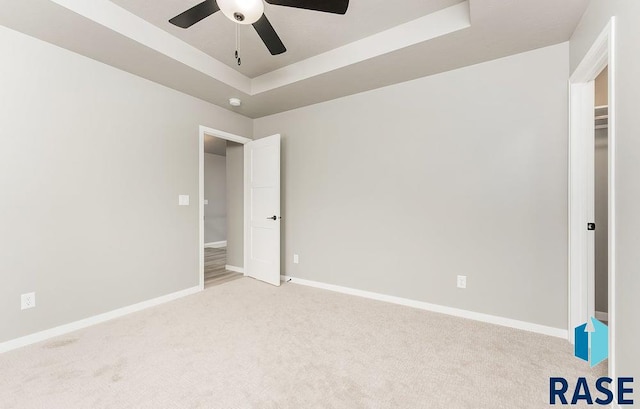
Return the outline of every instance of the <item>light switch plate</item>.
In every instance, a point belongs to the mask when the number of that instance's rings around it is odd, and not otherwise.
[[[299,262],[299,256],[298,254],[294,254],[293,259],[294,264],[298,264]]]
[[[208,205],[209,203],[209,202],[206,198],[204,201],[204,205]]]
[[[179,205],[182,206],[188,206],[189,204],[189,195],[179,195]]]

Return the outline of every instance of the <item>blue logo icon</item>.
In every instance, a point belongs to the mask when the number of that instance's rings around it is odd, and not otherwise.
[[[595,318],[591,317],[591,327],[586,323],[579,326],[574,329],[575,343],[574,355],[578,358],[588,362],[592,368],[608,358],[608,327],[604,324]]]

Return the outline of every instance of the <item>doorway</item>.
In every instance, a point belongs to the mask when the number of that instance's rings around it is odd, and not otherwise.
[[[244,164],[244,144],[251,142],[248,138],[201,126],[199,133],[199,237],[199,273],[201,289],[220,284],[242,277],[244,273]]]
[[[220,284],[239,277],[238,273],[276,286],[280,286],[280,234],[281,224],[280,203],[280,162],[281,136],[277,134],[254,141],[250,139],[200,125],[199,137],[199,286],[202,291],[205,287],[205,278],[209,285]],[[204,184],[213,180],[215,176],[206,177],[205,162],[222,162],[222,158],[209,158],[207,151],[226,154],[225,165],[226,204],[224,218],[219,210],[221,204],[216,204],[212,187]],[[222,231],[226,237],[214,235]],[[211,137],[222,140],[215,141]],[[226,223],[219,220],[226,219]]]
[[[595,90],[594,94],[595,104],[594,113],[595,117],[594,126],[595,131],[594,146],[594,218],[595,226],[594,253],[595,257],[594,266],[594,298],[595,318],[608,325],[608,200],[608,109],[608,66],[602,71],[596,78],[594,84]]]
[[[608,372],[610,378],[616,378],[615,357],[615,250],[615,52],[615,19],[613,17],[586,54],[570,78],[569,195],[569,303],[568,319],[569,341],[575,342],[574,328],[586,323],[592,323],[591,317],[598,319],[607,318],[609,339]]]
[[[230,141],[211,135],[205,134],[204,139],[204,277],[204,289],[238,279],[244,275],[239,272],[241,265],[243,241],[242,236],[242,211],[236,210],[242,208],[243,201],[242,188],[243,184],[242,165],[242,144]]]

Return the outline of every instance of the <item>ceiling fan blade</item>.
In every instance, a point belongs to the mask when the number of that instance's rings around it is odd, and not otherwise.
[[[286,52],[286,48],[279,37],[271,24],[264,13],[261,18],[253,24],[253,26],[257,32],[272,55],[277,55]]]
[[[170,23],[185,29],[193,25],[220,10],[216,0],[205,0],[205,1],[193,7],[169,20]]]
[[[349,0],[264,0],[270,4],[304,9],[339,14],[345,14],[349,5]]]

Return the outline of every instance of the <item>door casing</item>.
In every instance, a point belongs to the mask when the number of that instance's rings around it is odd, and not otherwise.
[[[568,239],[568,277],[568,326],[569,342],[574,343],[574,328],[587,321],[590,315],[594,315],[594,279],[589,263],[589,233],[586,228],[586,224],[593,221],[592,217],[593,197],[593,174],[589,174],[594,167],[585,162],[594,156],[587,153],[595,148],[593,143],[595,130],[594,117],[594,98],[593,81],[605,67],[609,67],[608,98],[608,186],[608,246],[609,254],[608,258],[609,368],[609,377],[616,379],[615,350],[616,316],[615,280],[616,274],[615,244],[616,216],[615,171],[616,143],[615,54],[615,17],[612,17],[569,79],[569,140]]]

